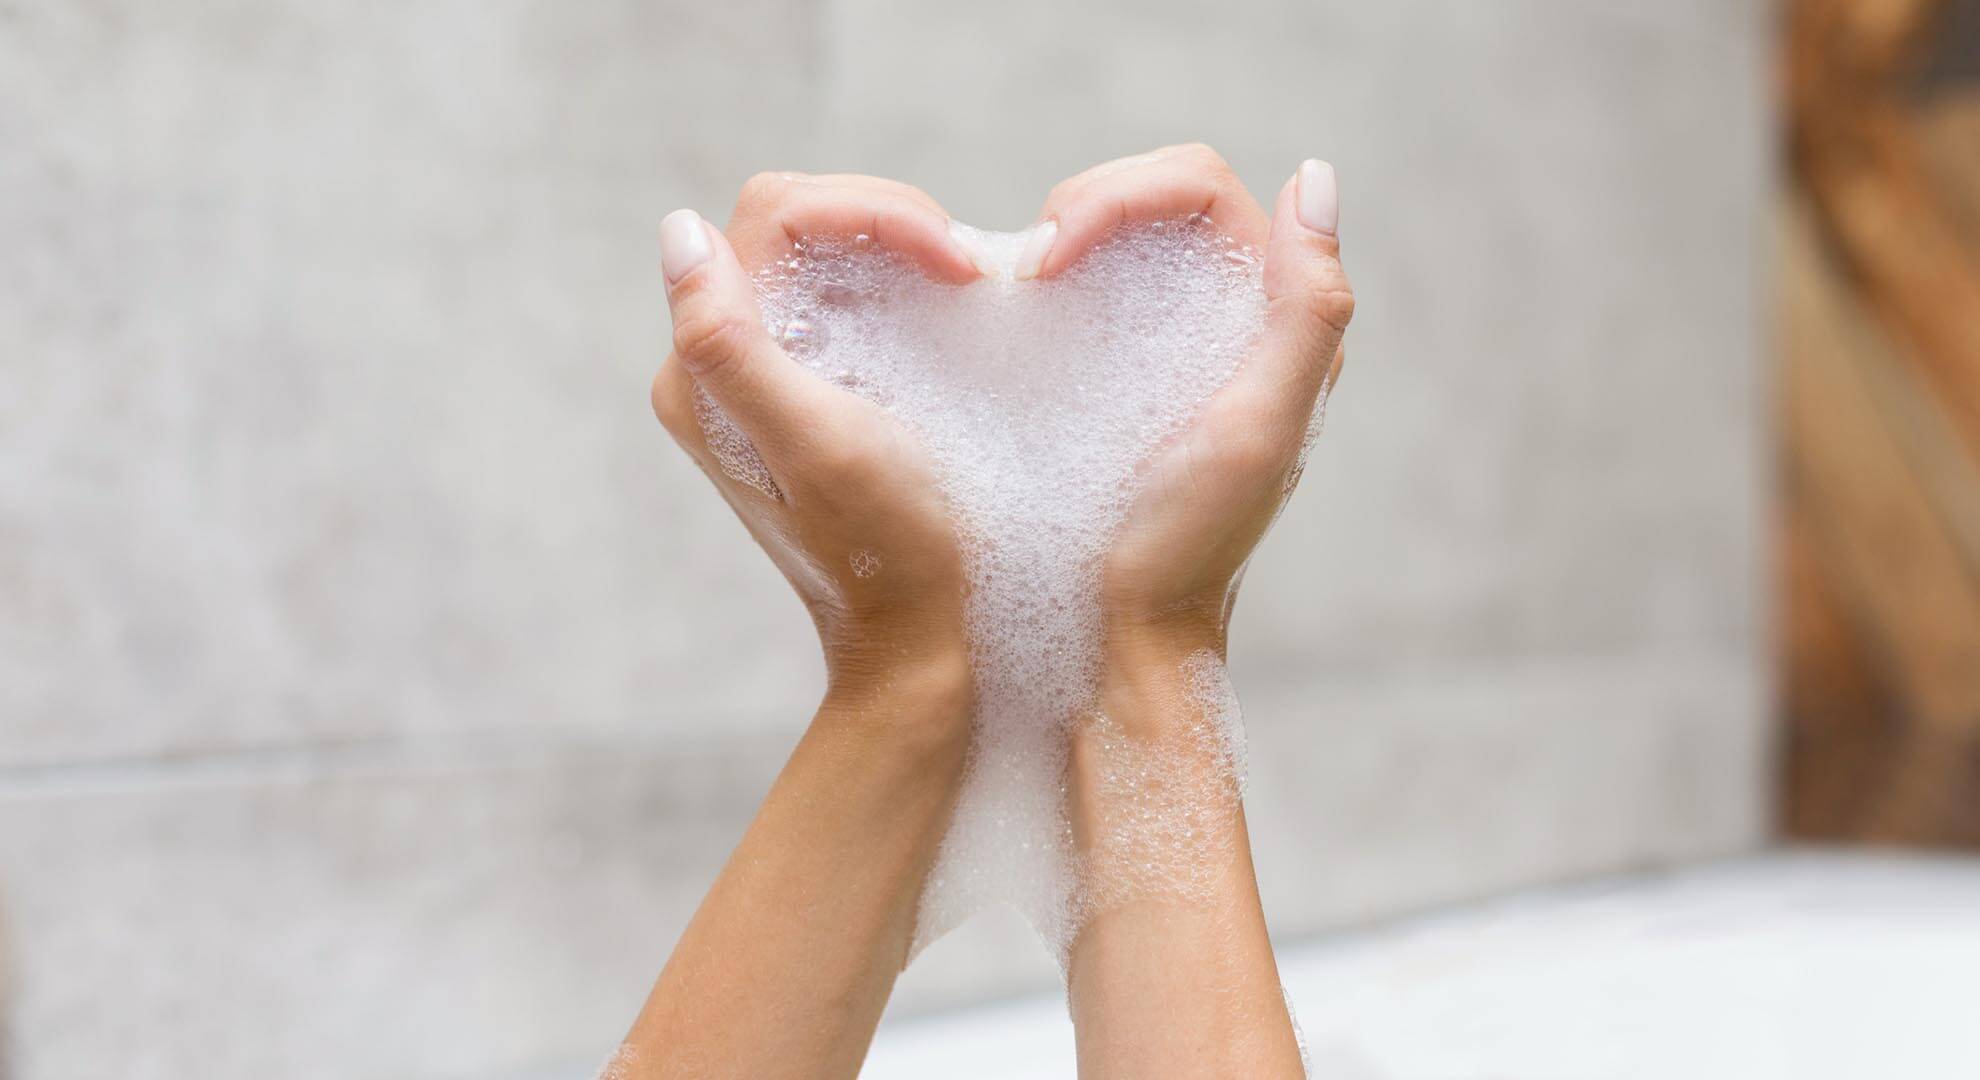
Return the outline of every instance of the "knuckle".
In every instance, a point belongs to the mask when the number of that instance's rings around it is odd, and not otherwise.
[[[907,184],[901,184],[899,190],[900,194],[932,210],[939,211],[940,204],[934,197],[918,186]]]
[[[689,397],[690,392],[682,379],[675,376],[669,367],[663,366],[653,380],[650,393],[652,407],[658,420],[666,430],[678,440],[697,426]]]
[[[1355,312],[1356,302],[1352,289],[1344,277],[1323,285],[1312,297],[1312,308],[1318,319],[1337,332],[1345,331]]]
[[[696,373],[704,375],[718,372],[738,358],[744,348],[749,328],[745,320],[731,312],[715,310],[694,310],[677,319],[673,336],[675,352],[686,366]]]
[[[1220,173],[1229,172],[1229,166],[1223,157],[1214,148],[1203,142],[1193,142],[1182,145],[1180,153],[1207,170]]]
[[[739,196],[739,205],[749,207],[759,207],[777,202],[789,188],[790,181],[783,173],[765,171],[754,174],[743,183]]]

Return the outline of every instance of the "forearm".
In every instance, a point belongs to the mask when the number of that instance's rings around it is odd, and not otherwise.
[[[856,1074],[911,939],[920,886],[945,827],[967,749],[967,666],[957,657],[893,670],[856,687],[834,689],[782,771],[747,832],[674,950],[627,1042],[612,1080],[669,1077],[849,1077]]]
[[[1076,732],[1070,758],[1069,801],[1090,909],[1071,953],[1069,987],[1083,1077],[1194,1076],[1296,1077],[1302,1072],[1297,1045],[1281,990],[1252,867],[1237,774],[1242,762],[1229,727],[1238,722],[1214,652],[1177,645],[1116,651],[1103,677],[1098,704],[1104,717]]]

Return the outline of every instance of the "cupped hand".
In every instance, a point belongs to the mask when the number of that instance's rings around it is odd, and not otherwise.
[[[1269,219],[1223,160],[1207,147],[1190,144],[1101,165],[1059,185],[1049,196],[1019,273],[1046,279],[1062,271],[1119,224],[1201,213],[1238,242],[1263,248],[1267,311],[1262,335],[1229,382],[1208,400],[1190,425],[1144,464],[1138,496],[1110,547],[1102,572],[1102,595],[1109,649],[1177,655],[1208,648],[1222,656],[1228,619],[1243,568],[1300,477],[1317,406],[1340,372],[1343,336],[1354,308],[1353,295],[1339,259],[1336,187],[1331,166],[1308,160],[1282,188]]]
[[[950,234],[947,214],[930,198],[912,187],[872,177],[783,174],[761,174],[745,185],[725,235],[691,211],[677,211],[661,223],[662,259],[673,320],[673,349],[652,384],[652,404],[663,425],[699,465],[798,592],[817,623],[833,686],[893,681],[909,669],[967,675],[962,622],[964,571],[955,529],[924,454],[904,429],[875,406],[813,374],[784,352],[762,324],[750,274],[790,255],[808,237],[854,238],[860,235],[916,263],[934,279],[961,283],[980,273]],[[746,467],[737,467],[737,430],[755,449]],[[735,425],[726,428],[711,403]]]

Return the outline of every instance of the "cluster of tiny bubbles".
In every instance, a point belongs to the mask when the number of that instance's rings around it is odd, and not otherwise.
[[[1309,418],[1303,433],[1301,446],[1292,469],[1288,472],[1282,493],[1281,510],[1301,480],[1309,462],[1311,453],[1322,431],[1327,403],[1332,388],[1331,383],[1323,383],[1317,395],[1313,411]]]
[[[1298,1018],[1298,1013],[1289,993],[1282,984],[1281,989],[1301,1062],[1303,1077],[1311,1077],[1313,1072],[1311,1056],[1307,1039]]]
[[[1248,751],[1237,694],[1221,657],[1209,650],[1199,650],[1184,660],[1183,672],[1187,697],[1198,716],[1201,727],[1227,767],[1226,774],[1241,795],[1249,776]]]
[[[1076,922],[1082,923],[1119,904],[1155,894],[1167,899],[1206,898],[1236,852],[1235,819],[1245,786],[1246,752],[1237,699],[1220,656],[1205,649],[1189,656],[1182,665],[1184,712],[1168,721],[1176,726],[1159,740],[1131,739],[1112,718],[1097,712],[1086,718],[1087,771],[1098,786],[1096,820],[1075,881]]]
[[[825,331],[811,320],[801,316],[794,316],[786,321],[777,329],[776,340],[783,350],[794,357],[802,359],[813,355],[822,349],[826,340]]]
[[[601,1068],[596,1080],[632,1080],[640,1063],[640,1055],[632,1043],[628,1042],[622,1044]]]
[[[692,393],[693,409],[709,452],[728,477],[772,499],[782,499],[782,494],[768,468],[747,436],[698,383]]]
[[[881,559],[875,552],[861,548],[850,555],[850,565],[855,577],[862,579],[871,578],[879,572],[881,565]]]
[[[1063,959],[1082,909],[1063,784],[1069,725],[1091,707],[1099,643],[1098,583],[1101,557],[1134,496],[1138,465],[1187,424],[1208,397],[1229,379],[1262,328],[1264,304],[1261,255],[1221,233],[1203,214],[1119,228],[1051,280],[1018,282],[1012,272],[1028,236],[958,228],[986,275],[968,285],[938,284],[867,237],[811,240],[755,275],[765,327],[795,360],[825,379],[878,405],[902,424],[926,450],[956,521],[970,587],[965,605],[977,693],[975,734],[962,791],[922,899],[915,951],[982,908],[1000,902],[1016,906]],[[717,438],[727,419],[716,415],[702,418],[718,463],[745,484],[766,476],[745,438]]]

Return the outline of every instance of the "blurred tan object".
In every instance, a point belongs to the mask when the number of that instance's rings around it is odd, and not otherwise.
[[[1980,91],[1921,97],[1910,93],[1911,77],[1931,51],[1944,6],[1936,0],[1794,0],[1788,8],[1787,85],[1793,175],[1781,228],[1781,337],[1783,706],[1787,723],[1787,829],[1799,837],[1980,847]]]

